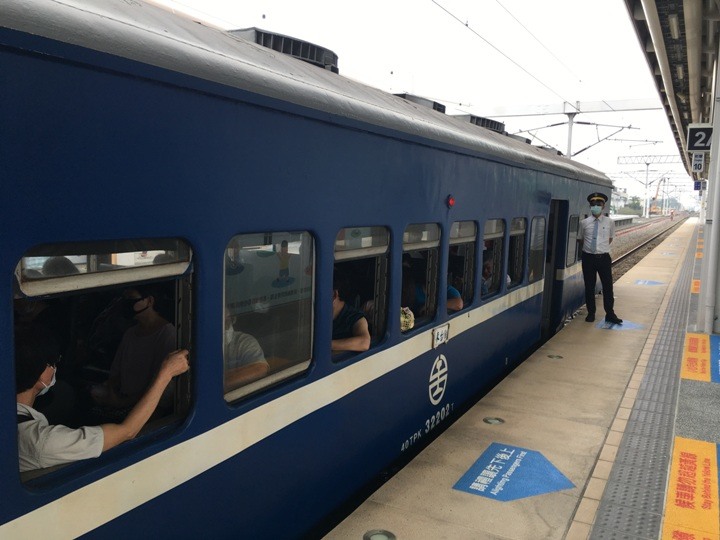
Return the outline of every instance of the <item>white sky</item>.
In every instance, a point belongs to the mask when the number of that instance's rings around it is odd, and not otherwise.
[[[303,39],[334,51],[338,56],[341,75],[393,93],[410,92],[445,104],[450,114],[464,112],[504,121],[510,133],[567,122],[567,116],[498,117],[492,115],[502,109],[514,109],[521,105],[561,106],[563,102],[614,101],[649,98],[661,105],[647,65],[622,0],[366,0],[358,4],[332,0],[152,0],[224,29],[254,27]],[[646,165],[617,165],[618,156],[679,155],[664,111],[580,114],[574,121],[638,128],[625,130],[574,157],[604,172],[632,195],[644,196]],[[648,174],[650,182],[666,176],[673,196],[686,189],[684,204],[698,200],[682,164],[651,164]],[[574,125],[572,151],[578,151],[611,134],[617,128]],[[540,140],[564,152],[567,148],[567,125],[536,131]],[[658,183],[652,183],[650,190],[653,196]]]

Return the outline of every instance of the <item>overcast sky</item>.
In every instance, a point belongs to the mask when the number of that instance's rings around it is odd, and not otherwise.
[[[605,101],[612,105],[625,100],[653,100],[658,109],[654,111],[580,114],[574,120],[603,126],[576,124],[573,131],[573,154],[624,127],[633,126],[575,156],[577,160],[603,171],[632,194],[643,195],[646,172],[645,165],[617,165],[618,156],[679,155],[646,63],[622,0],[371,0],[350,4],[337,0],[153,0],[223,29],[256,27],[309,41],[332,50],[339,56],[340,74],[393,93],[407,92],[427,97],[447,105],[449,114],[464,112],[503,121],[509,133],[531,130],[535,145],[544,143],[567,152],[567,124],[545,129],[549,125],[567,122],[567,116],[497,117],[498,112],[527,107],[560,106],[564,103]],[[651,182],[665,176],[689,189],[687,201],[693,200],[692,185],[680,163],[650,165],[648,176]],[[653,196],[657,183],[650,185]]]

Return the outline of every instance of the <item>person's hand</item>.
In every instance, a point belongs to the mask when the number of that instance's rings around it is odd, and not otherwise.
[[[188,350],[182,349],[184,350],[177,350],[168,354],[161,367],[161,372],[165,373],[172,378],[188,371],[189,369]]]

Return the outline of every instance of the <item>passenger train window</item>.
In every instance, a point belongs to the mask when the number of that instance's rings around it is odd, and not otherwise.
[[[389,231],[386,227],[370,226],[372,227],[352,227],[341,229],[336,238],[334,250],[335,266],[334,270],[336,275],[341,276],[346,288],[344,301],[352,307],[365,313],[373,345],[385,336],[387,317],[388,283]]]
[[[483,243],[483,263],[481,281],[481,296],[484,298],[494,295],[500,290],[502,275],[509,282],[510,277],[503,273],[503,248],[505,226],[504,221],[500,219],[493,219],[485,222]]]
[[[143,239],[133,241],[50,244],[30,249],[17,264],[14,277],[13,322],[17,338],[39,336],[47,347],[58,348],[61,360],[55,370],[56,384],[46,394],[37,396],[31,407],[43,414],[51,425],[59,424],[74,428],[121,422],[149,387],[167,354],[179,348],[190,348],[192,303],[191,284],[191,249],[183,240]],[[189,374],[172,379],[157,408],[141,433],[147,433],[167,424],[177,422],[186,416],[191,402]],[[24,481],[49,472],[47,461],[38,461],[21,474]],[[18,357],[30,361],[29,350],[19,343]],[[18,368],[17,381],[22,380],[22,372]],[[61,464],[64,460],[56,460],[51,464]],[[158,256],[167,256],[165,262]]]
[[[579,216],[573,214],[570,218],[568,228],[568,238],[566,256],[566,267],[569,267],[576,263],[578,258],[578,244],[577,240],[579,229]]]
[[[178,239],[140,239],[130,240],[39,245],[27,252],[18,264],[16,275],[22,293],[28,296],[37,296],[124,283],[166,277],[184,273],[189,265],[191,254],[188,244]]]
[[[531,223],[529,258],[529,282],[532,283],[538,281],[543,278],[545,262],[545,246],[546,230],[544,217],[534,217]]]
[[[237,235],[231,239],[225,251],[223,352],[224,362],[224,398],[229,402],[303,371],[309,366],[311,356],[314,285],[314,248],[312,236],[306,232],[267,232]]]
[[[477,227],[474,221],[453,222],[450,229],[448,271],[447,281],[448,287],[448,312],[456,311],[470,305],[474,298],[474,280],[476,264],[475,260]],[[451,305],[452,299],[458,292],[463,306],[453,310]],[[461,305],[456,301],[456,305]]]
[[[521,284],[523,280],[525,261],[525,248],[526,220],[523,218],[514,218],[511,222],[510,229],[508,271],[509,280],[508,288],[512,288]]]
[[[426,323],[434,318],[437,307],[437,295],[440,229],[438,225],[433,223],[408,225],[403,235],[402,289],[401,306],[409,308],[414,316],[414,328]]]

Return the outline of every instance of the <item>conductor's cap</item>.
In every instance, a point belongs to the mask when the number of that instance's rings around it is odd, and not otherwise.
[[[605,194],[597,192],[593,193],[591,193],[587,198],[588,202],[592,204],[594,200],[595,201],[598,201],[604,204],[607,202],[608,198]]]

